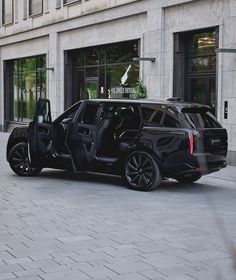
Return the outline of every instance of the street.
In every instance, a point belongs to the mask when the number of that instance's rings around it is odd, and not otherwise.
[[[8,134],[0,133],[0,276],[0,280],[12,279],[29,280],[60,280],[64,279],[73,280],[112,280],[219,280],[223,279],[231,280],[236,279],[236,271],[233,267],[232,253],[227,245],[227,241],[236,241],[236,167],[229,167],[219,172],[204,177],[195,184],[185,185],[180,184],[173,180],[164,181],[158,189],[148,193],[132,191],[126,188],[118,177],[92,174],[76,175],[65,171],[49,170],[43,170],[39,176],[31,178],[18,177],[11,170],[5,158],[6,145]]]

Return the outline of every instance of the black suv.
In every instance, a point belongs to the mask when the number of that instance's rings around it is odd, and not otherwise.
[[[173,178],[182,183],[189,183],[199,180],[202,175],[217,171],[226,166],[227,142],[227,132],[210,113],[210,107],[197,104],[184,103],[176,101],[138,100],[87,100],[76,103],[55,120],[52,123],[49,100],[40,99],[37,104],[34,120],[26,127],[19,127],[14,129],[9,138],[7,149],[7,159],[13,171],[20,176],[32,176],[37,174],[45,167],[59,169],[67,169],[76,172],[90,171],[117,175],[121,175],[132,189],[146,191],[150,190],[158,186],[164,178]]]

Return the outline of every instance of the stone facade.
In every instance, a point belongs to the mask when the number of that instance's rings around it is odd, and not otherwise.
[[[215,27],[219,27],[219,48],[236,49],[236,0],[100,0],[78,1],[68,5],[62,5],[58,9],[56,0],[44,0],[44,10],[42,14],[24,19],[23,0],[13,1],[18,4],[15,13],[13,24],[0,26],[0,129],[4,127],[4,111],[9,109],[4,104],[4,61],[17,58],[43,54],[47,54],[47,67],[53,67],[54,71],[48,71],[47,94],[52,104],[52,112],[54,117],[64,111],[64,52],[68,50],[138,39],[140,40],[140,57],[156,57],[156,63],[140,62],[140,77],[146,84],[150,98],[164,99],[173,96],[174,58],[174,44],[173,33]],[[236,106],[236,53],[218,53],[217,58],[217,119],[228,129],[230,151],[229,158],[231,162],[236,162],[236,117],[234,113]],[[229,106],[228,119],[224,119],[224,101],[228,101]]]

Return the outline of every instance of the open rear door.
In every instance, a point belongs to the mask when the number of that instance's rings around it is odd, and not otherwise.
[[[50,102],[49,100],[40,98],[37,104],[35,113],[33,121],[29,124],[28,133],[29,155],[30,162],[32,167],[41,166],[43,161],[47,158],[49,153],[52,149],[53,143],[53,128],[51,115]]]
[[[71,125],[68,130],[66,141],[66,145],[71,155],[73,163],[74,170],[77,171],[87,170],[89,165],[95,158],[96,153],[97,149],[97,120],[100,104],[98,103],[92,103],[87,101],[83,103],[83,107]]]

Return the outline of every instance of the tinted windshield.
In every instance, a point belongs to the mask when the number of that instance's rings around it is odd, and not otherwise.
[[[191,125],[191,127],[196,128],[221,128],[221,126],[214,117],[214,116],[209,113],[210,112],[202,111],[198,112],[196,111],[192,112],[188,111],[190,112],[184,112],[184,116],[186,117],[188,121]]]

